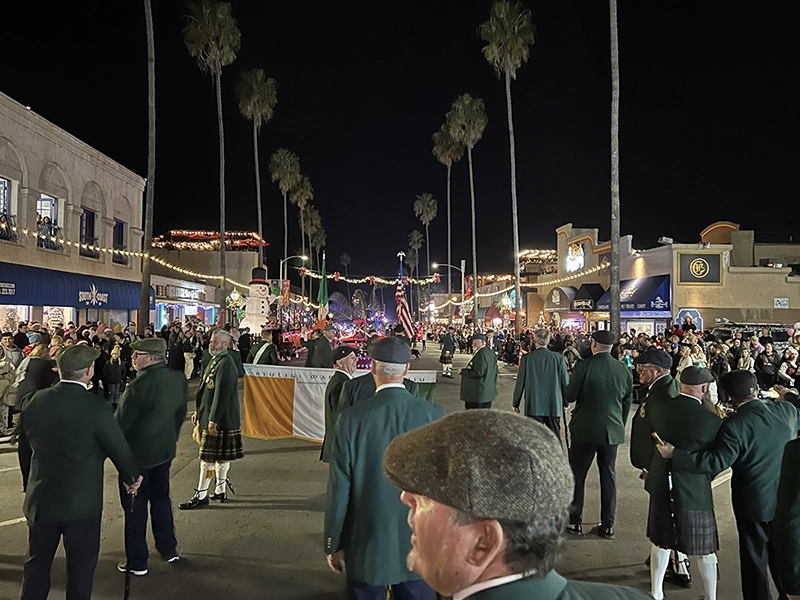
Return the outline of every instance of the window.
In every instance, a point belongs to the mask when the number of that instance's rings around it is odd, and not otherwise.
[[[0,177],[0,239],[15,241],[19,238],[16,230],[16,216],[12,213],[11,198],[11,181],[7,179]]]
[[[37,203],[37,214],[39,219],[44,220],[45,218],[49,219],[49,223],[50,223],[57,227],[58,221],[58,199],[47,195],[41,195]]]
[[[113,230],[113,250],[127,250],[125,236],[126,238],[125,223],[115,219]],[[128,259],[127,255],[116,253],[111,254],[113,262],[117,264],[128,264]]]
[[[83,208],[80,219],[80,230],[81,240],[80,255],[92,258],[100,258],[100,251],[92,247],[98,245],[98,239],[95,235],[95,226],[97,213],[87,208]]]
[[[37,201],[37,225],[39,236],[37,239],[37,245],[42,248],[59,251],[63,251],[62,233],[61,229],[58,225],[58,207],[59,199],[42,194]]]
[[[7,215],[11,214],[11,181],[0,177],[0,214]]]

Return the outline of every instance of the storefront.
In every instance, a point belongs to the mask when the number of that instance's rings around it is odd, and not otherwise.
[[[13,329],[20,320],[34,320],[54,326],[72,321],[77,324],[101,320],[111,327],[118,324],[124,327],[135,318],[139,303],[141,283],[4,263],[0,263],[0,325],[4,329]],[[151,308],[154,303],[154,296],[151,288]]]
[[[550,322],[558,326],[570,328],[585,329],[586,318],[583,313],[572,310],[572,302],[575,298],[578,291],[576,288],[568,286],[553,287],[548,293],[544,305],[544,313],[548,314]]]
[[[158,329],[176,322],[183,324],[201,324],[206,326],[215,323],[217,308],[215,301],[215,288],[207,285],[154,275],[151,282],[155,290],[155,308],[151,312],[150,320]]]
[[[590,331],[591,330],[604,329],[604,321],[608,321],[608,316],[603,313],[597,311],[597,304],[605,292],[603,286],[599,284],[589,283],[581,285],[570,305],[572,313],[582,313],[584,319],[583,324],[585,330]]]
[[[620,313],[621,327],[624,332],[635,328],[637,333],[644,332],[651,335],[670,330],[672,321],[670,275],[646,277],[622,281],[620,285]],[[597,313],[610,313],[610,288],[603,295],[597,303]]]

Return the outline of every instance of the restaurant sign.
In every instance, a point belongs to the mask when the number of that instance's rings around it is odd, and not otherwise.
[[[722,285],[722,255],[719,253],[678,253],[679,259],[679,263],[678,284],[706,285]]]

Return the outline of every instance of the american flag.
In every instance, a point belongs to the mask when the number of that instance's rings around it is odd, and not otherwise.
[[[412,319],[404,289],[404,279],[402,269],[398,276],[395,298],[396,300],[396,314],[398,322],[404,327],[406,334],[409,338],[413,337],[415,331]]]

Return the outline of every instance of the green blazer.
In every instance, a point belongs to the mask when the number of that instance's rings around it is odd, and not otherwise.
[[[731,466],[733,471],[731,483],[734,514],[738,518],[764,522],[772,521],[775,515],[782,457],[786,444],[798,436],[798,409],[791,404],[784,402],[768,402],[753,400],[739,407],[733,415],[725,419],[713,444],[704,451],[689,451],[676,448],[672,461],[673,470],[715,475]]]
[[[310,364],[308,366],[315,368],[327,368],[329,369],[333,367],[332,347],[330,341],[325,336],[321,336],[314,342],[313,353]]]
[[[404,388],[384,388],[372,398],[342,412],[339,416],[326,498],[324,551],[329,554],[343,549],[348,578],[371,585],[385,585],[420,579],[406,567],[406,558],[411,548],[410,538],[411,534],[407,521],[408,509],[400,502],[400,491],[390,484],[383,472],[383,455],[390,442],[401,434],[421,427],[445,415],[444,408],[411,395]]]
[[[639,469],[650,469],[654,453],[658,454],[651,433],[655,430],[649,419],[643,422],[647,413],[647,407],[652,403],[671,400],[678,397],[681,392],[680,383],[669,374],[657,380],[649,387],[638,410],[633,414],[630,443],[630,459],[633,466]]]
[[[112,460],[123,481],[133,483],[139,476],[134,457],[107,401],[87,391],[78,384],[61,381],[52,387],[37,392],[27,399],[23,407],[24,419],[24,430],[32,450],[31,469],[23,510],[28,521],[71,521],[102,513],[104,464],[107,457]]]
[[[336,370],[327,385],[325,393],[325,402],[324,406],[325,416],[325,434],[320,459],[324,462],[330,463],[333,452],[333,441],[335,438],[335,430],[336,422],[339,412],[339,400],[342,388],[342,386],[353,378],[343,371]]]
[[[793,440],[787,444],[784,451],[775,517],[772,523],[772,538],[775,548],[777,575],[786,593],[792,595],[800,595],[800,440]]]
[[[307,357],[303,367],[311,367],[314,359],[313,357],[315,349],[316,341],[314,338],[309,340],[300,340],[301,346],[307,348]]]
[[[176,443],[187,412],[188,387],[186,379],[182,372],[169,369],[165,363],[156,363],[142,370],[126,388],[120,400],[116,413],[116,418],[134,455],[138,469],[151,468],[172,461],[176,454]]]
[[[497,396],[498,365],[496,356],[488,347],[484,346],[476,352],[472,359],[461,372],[460,398],[463,402],[486,403],[494,401]]]
[[[455,352],[455,340],[452,334],[448,332],[443,335],[442,340],[443,352],[448,351],[453,355]]]
[[[236,364],[231,356],[234,351],[225,351],[213,358],[203,374],[196,398],[196,412],[202,429],[207,430],[209,421],[216,423],[219,429],[226,430],[241,429],[240,407],[238,393],[238,374]]]
[[[278,365],[279,363],[277,351],[274,345],[270,342],[261,341],[252,347],[247,357],[247,362],[251,364],[268,365]],[[256,364],[255,359],[261,349],[266,344],[268,345],[259,358]]]
[[[578,362],[573,371],[566,393],[566,402],[575,404],[569,426],[573,440],[591,444],[618,445],[625,441],[625,427],[633,397],[633,379],[631,370],[607,353],[599,353],[589,358]]]
[[[525,400],[524,415],[529,416],[539,416],[562,417],[565,405],[564,393],[569,381],[565,362],[563,356],[544,348],[539,348],[523,356],[519,370],[513,397],[513,407],[519,408],[524,391]]]
[[[647,431],[648,437],[654,430],[664,440],[683,450],[694,451],[703,450],[713,443],[722,424],[722,419],[705,408],[697,399],[680,394],[677,398],[667,398],[649,402],[638,411],[638,417],[632,425],[640,430]],[[712,475],[677,471],[673,474],[673,498],[676,508],[687,511],[713,511],[714,503],[711,486]],[[670,499],[668,479],[671,465],[655,449],[655,441],[650,437],[651,461],[645,468],[649,471],[645,484],[645,488],[653,499],[668,503]],[[641,418],[642,409],[646,417]]]
[[[629,587],[567,580],[554,571],[550,571],[544,578],[525,578],[497,587],[488,589],[469,596],[469,600],[652,600],[651,596],[642,591]]]
[[[338,404],[338,413],[363,401],[372,398],[376,392],[376,384],[372,372],[364,375],[355,377],[351,380],[344,383],[341,389]],[[407,391],[414,396],[419,396],[419,387],[417,383],[404,377],[403,384]]]

